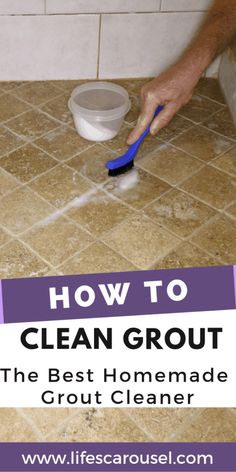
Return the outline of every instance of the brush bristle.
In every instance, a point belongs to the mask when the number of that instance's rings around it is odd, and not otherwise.
[[[134,161],[132,160],[127,164],[118,168],[114,169],[113,170],[109,169],[108,175],[112,177],[114,177],[125,173],[132,169],[134,165]]]

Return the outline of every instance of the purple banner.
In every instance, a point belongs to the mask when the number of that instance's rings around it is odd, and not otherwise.
[[[231,266],[151,271],[64,276],[26,279],[2,280],[3,304],[3,311],[0,315],[0,323],[10,323],[57,320],[138,315],[150,314],[226,310],[235,308],[235,268]],[[122,286],[126,290],[126,294],[123,302],[110,298],[110,291],[121,294]],[[55,306],[52,306],[51,298],[53,298]],[[183,288],[183,297],[180,296]],[[128,286],[127,291],[124,285]]]
[[[201,472],[236,472],[236,443],[0,443],[0,472],[71,472],[75,471],[88,472],[131,472],[169,472],[173,471],[184,472],[196,471]]]

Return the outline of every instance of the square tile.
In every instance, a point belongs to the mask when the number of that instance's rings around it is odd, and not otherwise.
[[[100,144],[95,144],[79,154],[67,162],[67,165],[79,172],[84,176],[88,178],[94,182],[99,184],[107,180],[108,176],[108,171],[105,166],[106,162],[117,157],[117,154],[113,153],[110,149]]]
[[[132,271],[137,269],[133,264],[111,249],[104,244],[100,242],[96,242],[84,250],[74,256],[69,260],[64,263],[59,269],[62,275],[73,274],[100,273]]]
[[[43,15],[44,13],[44,0],[34,0],[33,2],[30,0],[25,0],[20,2],[17,0],[10,0],[12,1],[5,0],[1,0],[0,9],[0,14],[3,15],[37,15],[35,14]]]
[[[152,441],[160,442],[171,441],[178,430],[182,430],[191,420],[193,421],[199,414],[197,409],[191,408],[186,409],[170,408],[172,409],[164,408],[159,409],[157,408],[128,408],[124,411],[130,419],[143,431],[152,438]]]
[[[15,190],[9,194],[2,198],[1,205],[1,214],[2,222],[6,228],[15,233],[20,233],[24,231],[30,227],[34,224],[40,219],[44,218],[49,215],[52,210],[51,207],[33,192],[29,189],[25,187],[21,187],[20,189]]]
[[[141,269],[146,269],[152,266],[159,257],[163,256],[172,249],[179,243],[179,239],[173,236],[164,229],[154,223],[149,219],[141,215],[137,215],[120,225],[103,238],[104,242],[114,250],[118,252],[134,264]]]
[[[155,270],[164,269],[189,268],[190,267],[206,267],[211,266],[220,265],[220,261],[215,258],[199,248],[189,243],[186,242],[182,243],[175,249],[162,258],[157,261],[154,267]]]
[[[53,432],[47,436],[47,441],[60,442],[100,442],[105,441],[109,442],[116,441],[124,442],[130,441],[139,442],[148,441],[148,437],[131,421],[127,419],[121,409],[102,408],[94,409],[79,409],[77,415],[75,415],[58,430]]]
[[[30,442],[39,441],[39,438],[36,433],[23,416],[15,409],[5,408],[0,408],[0,441],[3,442]]]
[[[5,170],[0,169],[0,196],[2,196],[15,188],[19,185],[20,185],[20,182],[19,182],[14,178],[4,171]]]
[[[48,272],[49,268],[46,264],[42,261],[32,252],[21,243],[21,242],[13,240],[3,246],[0,250],[0,277],[5,279],[12,278],[40,277],[44,276]]]
[[[205,96],[220,103],[225,104],[225,99],[218,80],[213,78],[201,78],[196,88],[196,93],[200,95]]]
[[[143,170],[138,168],[134,168],[128,173],[109,180],[104,186],[106,190],[122,200],[136,209],[140,209],[164,193],[171,187],[163,181],[149,173]]]
[[[66,124],[72,124],[73,120],[72,115],[68,107],[68,96],[66,95],[59,95],[61,96],[56,98],[52,100],[51,100],[42,106],[41,105],[41,110],[56,119]]]
[[[67,99],[68,100],[71,93],[77,86],[81,85],[90,81],[89,79],[87,80],[55,80],[51,81],[53,84],[55,86],[66,93]]]
[[[38,430],[44,437],[54,430],[59,428],[62,424],[75,414],[74,410],[71,408],[22,408],[21,411],[27,419],[29,423],[34,425],[34,428]]]
[[[212,117],[205,119],[204,123],[204,126],[227,137],[236,140],[236,128],[232,118],[228,109],[227,108],[223,108],[222,110]]]
[[[51,264],[57,266],[80,250],[84,249],[93,239],[86,232],[79,228],[72,222],[63,217],[60,217],[56,220],[43,224],[39,224],[22,236],[22,240],[29,244],[37,253]]]
[[[207,162],[213,159],[218,155],[226,151],[232,147],[234,143],[230,140],[211,131],[199,126],[196,126],[190,130],[185,132],[181,135],[172,141],[172,144],[197,157],[202,160]]]
[[[85,228],[92,234],[97,237],[110,230],[134,213],[134,212],[118,200],[102,191],[96,191],[86,202],[82,202],[82,205],[68,211],[68,215],[75,221]]]
[[[179,115],[175,115],[173,119],[171,121],[166,127],[159,131],[157,137],[164,140],[165,141],[169,141],[173,139],[181,133],[185,131],[194,126],[192,122]]]
[[[118,135],[114,138],[105,142],[105,146],[113,151],[114,151],[121,155],[122,154],[127,151],[128,147],[127,142],[128,137],[132,130],[132,126],[127,123],[124,123],[121,128]]]
[[[18,81],[0,81],[0,89],[6,92],[11,91],[15,88],[19,87],[25,83],[26,82]]]
[[[75,79],[79,78],[84,79],[90,78],[96,80],[97,74],[98,44],[100,17],[94,13],[93,15],[26,15],[0,16],[0,42],[5,53],[0,55],[0,65],[2,79],[7,79],[13,77],[19,80],[54,80],[55,77],[63,79]],[[36,0],[28,0],[29,3],[35,3]],[[9,31],[15,32],[9,36]],[[18,4],[20,0],[15,0]]]
[[[206,117],[210,116],[214,113],[221,109],[222,109],[222,105],[199,95],[194,95],[188,104],[181,108],[180,113],[180,114],[198,124],[206,120]]]
[[[82,177],[75,171],[65,166],[58,166],[45,174],[39,177],[30,184],[29,183],[30,187],[57,208],[61,208],[73,200],[77,197],[87,193],[91,188],[90,184]]]
[[[17,99],[17,98],[7,93],[0,96],[0,122],[4,122],[30,109],[30,106],[22,101]]]
[[[236,197],[236,187],[231,177],[225,173],[219,171],[212,167],[206,166],[195,175],[189,179],[181,186],[183,189],[191,194],[216,208],[221,209],[233,202]]]
[[[125,117],[125,120],[126,122],[131,124],[136,122],[139,116],[141,110],[140,97],[136,95],[130,95],[131,107],[130,111],[129,112]]]
[[[49,156],[39,149],[34,146],[30,144],[24,146],[17,150],[12,152],[6,156],[0,159],[0,166],[15,177],[19,179],[23,183],[30,181],[33,178],[57,165],[58,163],[56,160]]]
[[[0,157],[12,151],[23,144],[24,144],[24,141],[19,137],[12,133],[7,129],[2,126],[0,126]]]
[[[203,249],[208,251],[216,257],[220,257],[225,263],[230,264],[235,264],[236,256],[236,246],[235,242],[236,226],[236,222],[232,219],[225,216],[221,215],[204,228],[200,229],[198,233],[192,238],[192,241]]]
[[[9,234],[4,230],[0,227],[0,246],[1,246],[7,243],[11,238]]]
[[[145,208],[144,212],[148,216],[155,222],[166,227],[169,230],[175,233],[179,236],[185,238],[189,236],[203,224],[207,222],[210,218],[217,213],[209,207],[194,199],[188,195],[176,189],[174,189],[163,196]]]
[[[180,13],[171,12],[165,15],[161,12],[147,14],[143,13],[135,14],[107,14],[102,16],[101,41],[101,51],[99,65],[99,77],[102,79],[108,77],[115,79],[125,77],[152,77],[158,75],[175,61],[187,46],[203,19],[203,14],[190,12],[184,13]],[[157,47],[158,49],[158,60],[153,59],[157,57]],[[166,34],[167,31],[172,33]],[[143,1],[143,5],[147,3]]]
[[[228,409],[217,409],[207,409],[203,410],[202,414],[194,421],[189,424],[187,429],[181,434],[177,436],[176,440],[186,442],[236,442],[236,416],[232,415],[231,411]]]
[[[234,176],[236,176],[236,147],[234,147],[234,148],[227,152],[223,155],[214,160],[212,163],[213,166]]]
[[[236,203],[233,204],[229,207],[227,208],[226,212],[233,217],[236,218]]]
[[[103,2],[97,2],[97,0],[90,0],[89,2],[82,0],[67,0],[67,4],[64,4],[63,0],[47,0],[47,13],[52,14],[82,14],[95,13],[122,12],[126,13],[135,12],[151,12],[159,10],[160,6],[160,0],[145,0],[145,4],[143,4],[143,0],[113,0],[111,3],[110,0],[103,0]]]
[[[16,133],[22,138],[29,140],[33,140],[50,131],[58,127],[58,122],[49,117],[45,114],[41,112],[36,110],[31,111],[27,112],[18,117],[8,121],[7,126],[8,128]]]
[[[63,125],[52,131],[39,139],[35,142],[39,147],[60,161],[64,161],[72,157],[92,145],[87,141],[80,137],[76,131],[68,127]]]
[[[49,82],[51,81],[33,81],[27,83],[21,87],[15,88],[13,91],[14,95],[20,99],[25,101],[34,106],[40,105],[60,95],[60,91]]]
[[[185,153],[185,152],[177,149],[168,144],[164,144],[158,149],[143,159],[138,161],[138,165],[144,169],[152,173],[160,178],[165,180],[172,185],[176,185],[186,179],[195,172],[202,166],[201,162]]]

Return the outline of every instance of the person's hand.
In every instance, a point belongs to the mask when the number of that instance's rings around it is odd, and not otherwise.
[[[151,134],[155,135],[170,122],[176,113],[191,99],[196,85],[199,79],[199,76],[190,71],[185,69],[184,71],[181,65],[176,65],[153,80],[144,85],[141,91],[141,112],[135,128],[129,136],[127,142],[129,144],[133,144],[141,135],[152,120],[156,109],[158,105],[164,105],[164,108],[154,120],[151,126]]]

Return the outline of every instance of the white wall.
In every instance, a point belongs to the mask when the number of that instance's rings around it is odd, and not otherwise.
[[[152,76],[160,72],[174,60],[188,43],[201,22],[204,15],[212,0],[0,0],[0,80],[31,80],[97,78],[131,77]]]

